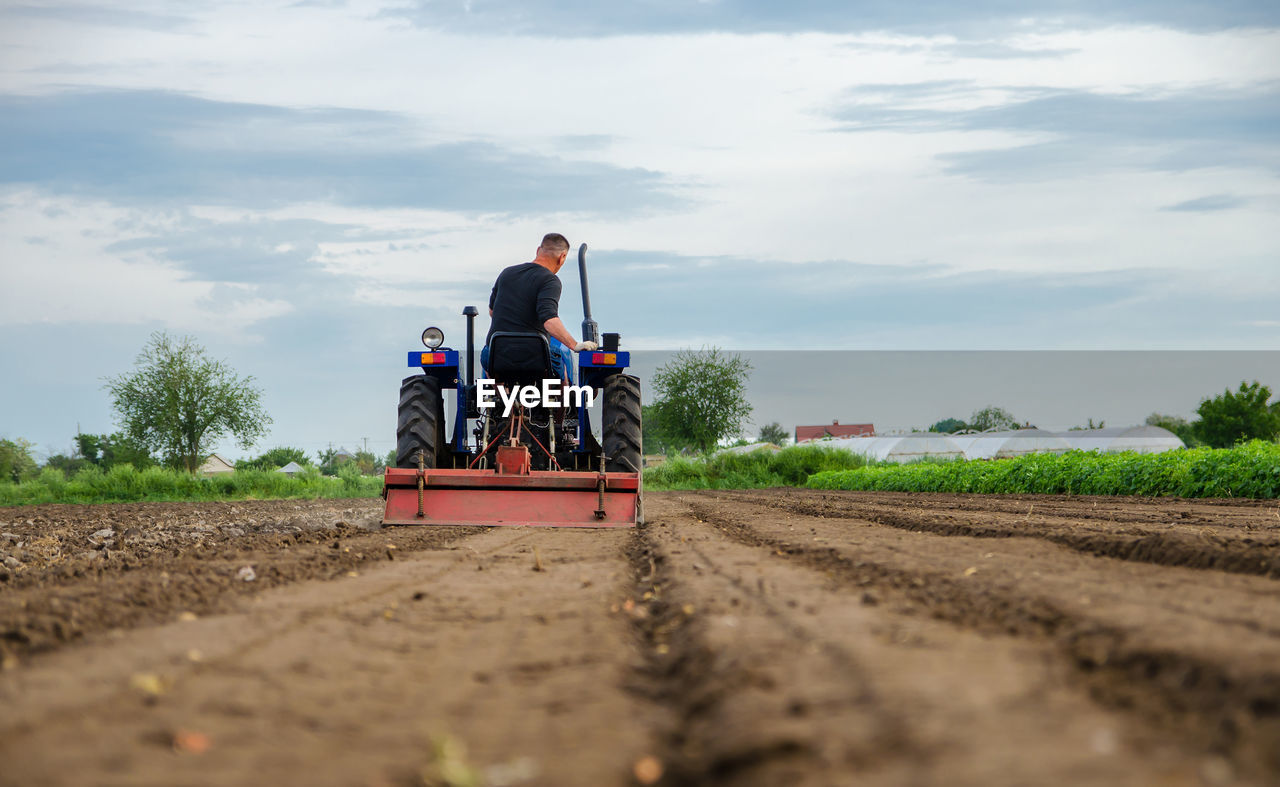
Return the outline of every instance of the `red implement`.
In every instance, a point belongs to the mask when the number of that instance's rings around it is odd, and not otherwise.
[[[543,526],[558,527],[633,527],[637,524],[640,483],[639,473],[529,471],[527,450],[522,446],[498,453],[495,469],[442,469],[386,468],[384,480],[385,511],[383,525],[414,525]]]

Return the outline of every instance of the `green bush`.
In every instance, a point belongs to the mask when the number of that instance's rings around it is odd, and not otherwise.
[[[19,483],[0,483],[0,505],[22,505],[48,503],[97,503],[118,502],[249,499],[377,497],[381,492],[382,476],[362,476],[353,471],[340,478],[326,477],[312,469],[292,477],[274,471],[246,470],[205,478],[198,477],[181,470],[152,466],[140,471],[129,464],[119,464],[104,471],[96,465],[87,465],[70,478],[56,468],[45,468],[37,478]]]
[[[868,461],[847,451],[818,446],[807,445],[789,447],[777,452],[760,450],[744,454],[724,453],[692,458],[676,457],[644,472],[644,487],[651,489],[715,489],[756,488],[803,485],[809,476],[819,472],[845,470],[864,466]]]
[[[1120,453],[1110,454],[1076,451],[1060,455],[1034,454],[1016,458],[991,461],[983,460],[872,466],[816,473],[807,480],[807,487],[822,489],[1004,494],[1050,494],[1270,498],[1280,497],[1280,444],[1255,440],[1229,449],[1200,448],[1153,454]]]

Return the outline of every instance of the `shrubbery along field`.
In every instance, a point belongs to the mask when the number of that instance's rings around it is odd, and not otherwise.
[[[815,446],[793,446],[777,452],[761,451],[745,454],[722,454],[701,458],[676,458],[645,472],[645,484],[652,489],[721,489],[796,486],[824,489],[1003,494],[1075,494],[1204,497],[1280,498],[1280,445],[1256,440],[1229,449],[1198,448],[1155,454],[1072,452],[1064,454],[1034,454],[1012,459],[989,460],[925,461],[907,464],[875,463],[847,452]]]
[[[337,477],[321,475],[317,469],[310,468],[293,477],[273,471],[242,469],[232,473],[202,478],[182,470],[155,466],[140,470],[127,463],[104,470],[94,465],[86,466],[70,476],[56,468],[46,467],[33,479],[17,483],[0,483],[0,505],[25,505],[49,503],[110,503],[114,502],[304,498],[308,499],[377,497],[381,493],[382,476],[363,476],[353,467],[341,468]]]

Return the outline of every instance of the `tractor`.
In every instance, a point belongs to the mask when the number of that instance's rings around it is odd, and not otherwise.
[[[576,402],[570,387],[563,400],[532,397],[528,392],[553,392],[564,384],[553,374],[549,341],[544,333],[495,333],[489,340],[488,377],[477,377],[474,322],[479,310],[471,305],[461,311],[466,320],[465,358],[460,350],[444,347],[444,332],[429,326],[420,336],[425,349],[408,351],[408,366],[421,371],[402,380],[398,407],[396,465],[385,470],[383,496],[386,502],[383,525],[441,525],[591,527],[632,527],[642,521],[641,478],[642,452],[641,392],[639,378],[625,373],[631,354],[619,350],[620,334],[600,332],[591,315],[586,266],[587,245],[582,243],[577,253],[583,305],[582,338],[597,343],[598,350],[577,352]],[[602,399],[601,438],[597,440],[591,428],[589,399]],[[451,390],[454,397],[452,424],[446,416],[445,396]]]

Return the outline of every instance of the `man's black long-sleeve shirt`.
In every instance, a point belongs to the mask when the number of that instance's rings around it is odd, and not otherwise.
[[[543,326],[546,321],[558,317],[558,304],[562,289],[561,280],[538,263],[529,262],[508,267],[501,272],[496,281],[489,302],[489,307],[492,311],[491,326],[486,338],[486,344],[493,333],[503,331],[547,333]]]

